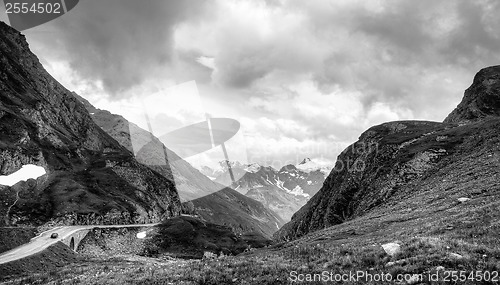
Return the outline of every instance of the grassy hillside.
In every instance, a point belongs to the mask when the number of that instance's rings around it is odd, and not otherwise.
[[[0,227],[0,253],[7,251],[30,241],[30,239],[36,236],[37,232],[37,228],[33,227],[20,228],[6,227]]]
[[[379,208],[367,215],[305,236],[292,242],[281,242],[270,247],[233,257],[197,260],[166,260],[138,258],[130,256],[97,259],[78,263],[78,267],[69,265],[57,272],[43,274],[39,280],[59,282],[63,284],[217,284],[290,284],[296,274],[321,274],[325,271],[337,274],[347,274],[358,271],[373,274],[390,274],[395,278],[400,274],[422,274],[424,282],[384,282],[383,284],[428,284],[429,274],[437,274],[439,281],[431,284],[451,284],[450,271],[462,271],[468,276],[472,273],[486,277],[480,271],[493,273],[500,271],[499,212],[500,191],[494,190],[475,195],[471,200],[461,203],[456,198],[466,194],[465,189],[443,193],[443,189],[430,186],[425,193],[416,193],[385,208]],[[400,253],[389,257],[380,246],[388,242],[396,242],[401,245]],[[361,278],[356,282],[342,282],[342,284],[381,284]],[[498,284],[498,282],[480,282],[475,279],[454,284]],[[296,284],[330,284],[322,282],[300,283]],[[490,171],[486,165],[481,171]]]
[[[438,129],[436,134],[424,136],[416,147],[428,147],[435,144],[454,151],[439,167],[419,175],[418,183],[412,182],[381,202],[372,206],[363,214],[356,215],[340,224],[306,234],[290,242],[278,242],[272,246],[236,256],[210,260],[192,261],[143,259],[130,262],[128,257],[100,259],[97,264],[83,262],[78,270],[69,268],[54,276],[44,276],[56,281],[72,279],[85,284],[104,282],[115,284],[140,282],[146,284],[156,284],[160,282],[179,284],[288,284],[301,274],[347,274],[359,272],[374,274],[390,274],[394,280],[383,284],[453,284],[451,275],[454,270],[468,278],[454,284],[497,284],[495,277],[500,271],[500,211],[500,141],[497,134],[500,127],[500,119],[491,118],[482,121],[445,130]],[[403,143],[413,139],[405,133],[399,135],[386,133],[382,136],[389,142]],[[400,245],[400,251],[393,255],[387,254],[381,246],[387,243],[396,243]],[[381,284],[361,277],[357,281],[345,282],[341,284]],[[446,145],[434,139],[445,131],[451,143]],[[399,282],[395,278],[407,278],[409,282]],[[325,284],[320,282],[311,282],[310,284]],[[101,265],[106,264],[107,270]]]

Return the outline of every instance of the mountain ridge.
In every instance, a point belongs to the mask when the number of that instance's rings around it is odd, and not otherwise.
[[[472,84],[465,92],[462,100],[456,108],[445,118],[444,123],[465,123],[491,116],[500,116],[500,65],[482,68],[474,77]]]
[[[348,147],[338,156],[336,166],[327,178],[323,187],[275,235],[275,239],[290,240],[361,217],[377,209],[418,194],[429,181],[440,181],[436,187],[440,189],[450,187],[449,177],[456,173],[466,172],[467,167],[473,168],[475,163],[481,163],[485,160],[490,161],[500,149],[500,117],[495,114],[500,114],[500,67],[494,66],[480,71],[469,88],[465,92],[464,98],[457,108],[443,122],[413,121],[402,121],[390,122],[375,126],[362,133],[357,142]],[[491,174],[479,173],[474,176],[479,185],[490,185]],[[441,168],[450,169],[448,173],[439,172]],[[499,190],[497,184],[491,191]],[[483,186],[479,187],[483,191],[487,191]],[[490,102],[487,107],[484,102]],[[500,159],[495,163],[500,164]]]
[[[0,130],[2,134],[0,141],[0,174],[5,175],[15,172],[27,163],[43,167],[47,173],[39,178],[17,183],[11,187],[2,186],[0,193],[0,216],[5,217],[0,222],[9,225],[39,225],[113,223],[131,223],[158,222],[165,218],[179,215],[181,206],[177,192],[171,180],[162,176],[136,161],[130,152],[124,148],[96,125],[83,105],[45,70],[35,55],[31,52],[25,36],[0,21],[0,62],[2,66],[0,73]]]

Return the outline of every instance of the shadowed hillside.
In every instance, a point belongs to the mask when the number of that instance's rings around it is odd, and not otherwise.
[[[1,187],[0,196],[0,222],[15,225],[122,223],[156,222],[180,213],[180,201],[174,185],[172,181],[136,161],[131,153],[103,131],[96,125],[83,105],[66,89],[47,73],[36,56],[32,54],[23,35],[3,23],[0,23],[0,61],[1,65],[0,92],[0,175],[7,175],[16,171],[26,164],[33,164],[44,167],[47,174],[37,179],[19,183],[11,187]]]

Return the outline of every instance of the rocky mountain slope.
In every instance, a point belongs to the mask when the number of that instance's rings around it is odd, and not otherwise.
[[[174,181],[180,197],[183,202],[202,197],[220,190],[224,187],[223,186],[213,182],[172,151],[164,146],[162,142],[151,133],[143,129],[119,115],[113,114],[108,111],[96,108],[88,101],[75,93],[72,94],[81,101],[89,112],[94,122],[113,138],[129,151],[134,154],[138,161],[154,169],[158,172],[165,175],[170,175]]]
[[[0,134],[0,175],[7,175],[16,171],[26,164],[32,164],[44,167],[47,173],[38,179],[18,183],[12,187],[0,186],[0,215],[2,224],[20,225],[95,223],[130,223],[159,222],[165,218],[178,215],[181,209],[181,204],[173,182],[138,162],[130,152],[96,125],[83,105],[65,88],[47,73],[35,55],[31,52],[24,36],[0,21]]]
[[[464,123],[491,116],[497,117],[500,116],[500,66],[492,66],[492,67],[481,69],[475,76],[472,85],[466,90],[462,101],[448,116],[444,121],[444,123]]]
[[[231,162],[233,172],[237,180],[232,186],[239,192],[262,203],[267,207],[279,215],[284,221],[289,221],[292,215],[304,205],[321,187],[326,177],[324,172],[325,168],[315,165],[309,159],[305,159],[296,166],[291,164],[283,167],[279,170],[269,167],[264,167],[257,164],[245,165],[238,162]],[[215,170],[205,167],[203,170],[207,175],[212,176],[215,181],[225,185],[231,185],[232,183],[225,161],[222,161],[220,169]]]
[[[387,123],[372,127],[363,133],[357,142],[347,148],[339,155],[336,166],[329,175],[320,191],[305,205],[292,218],[276,235],[277,238],[287,240],[296,238],[312,232],[364,216],[378,209],[387,208],[402,201],[411,202],[413,197],[428,194],[429,202],[433,201],[430,191],[434,189],[441,189],[441,195],[461,193],[467,198],[499,192],[500,186],[500,174],[498,170],[500,165],[500,65],[481,70],[475,77],[471,87],[467,89],[463,101],[447,118],[444,123],[420,121],[404,121]],[[475,171],[480,165],[489,169],[483,171]],[[468,182],[457,183],[466,177]],[[422,207],[427,205],[416,205]]]
[[[98,126],[131,152],[135,154],[137,160],[173,180],[186,209],[190,212],[196,213],[202,218],[207,221],[232,227],[235,232],[240,234],[255,233],[269,238],[285,223],[280,217],[260,203],[214,181],[207,177],[173,152],[164,146],[162,142],[152,134],[119,115],[113,114],[108,111],[96,108],[83,98],[74,94],[85,106]]]

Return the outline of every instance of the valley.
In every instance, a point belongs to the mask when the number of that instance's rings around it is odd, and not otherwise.
[[[324,62],[339,68],[348,59],[336,54],[309,64],[304,76],[289,74],[285,70],[299,68],[287,60],[271,61],[288,50],[275,49],[266,22],[245,59],[239,62],[216,49],[221,43],[208,43],[212,53],[203,53],[200,43],[186,45],[195,29],[178,20],[187,16],[180,13],[168,31],[170,38],[154,37],[169,43],[190,46],[175,54],[162,54],[148,61],[122,55],[112,38],[104,37],[103,46],[114,46],[118,59],[132,59],[117,67],[110,58],[99,68],[109,73],[97,80],[92,72],[77,73],[77,64],[39,59],[32,51],[49,54],[46,49],[31,46],[26,36],[0,20],[0,177],[0,280],[0,284],[357,284],[499,284],[500,274],[500,65],[484,66],[471,78],[460,102],[438,121],[431,115],[450,98],[439,93],[454,92],[459,68],[470,69],[458,56],[442,70],[421,82],[410,76],[403,81],[394,71],[387,77],[372,61],[355,66],[371,73],[344,79],[345,70],[324,67],[319,75],[311,71]],[[233,102],[232,115],[247,109],[255,113],[228,120],[231,126],[223,143],[216,140],[211,130],[202,137],[209,142],[193,142],[185,149],[220,147],[226,160],[214,160],[209,151],[200,154],[200,160],[209,164],[191,165],[184,154],[172,150],[163,136],[153,133],[147,114],[148,128],[142,128],[127,118],[90,103],[116,102],[134,97],[134,92],[156,92],[161,87],[149,84],[157,79],[157,73],[199,74],[204,107],[215,112],[214,102]],[[151,117],[181,129],[200,115],[189,92],[176,85],[182,100],[169,98],[171,105],[187,105],[187,109]],[[346,34],[355,39],[365,30],[402,37],[399,46],[425,50],[399,33],[391,33],[394,25],[376,27],[375,15],[370,23]],[[413,69],[410,56],[399,54],[387,47],[389,38],[374,43],[380,50],[373,57],[388,65],[396,57],[406,58],[397,64]],[[237,154],[253,163],[229,160],[224,142],[244,145],[235,136],[241,126],[246,129],[237,135],[246,138],[247,147]],[[328,149],[342,145],[334,164],[330,165],[332,151],[301,153],[286,148],[322,149],[326,145]],[[57,71],[69,69],[65,83],[79,88],[78,92],[70,91],[43,67]],[[300,157],[300,162],[273,167],[257,161]],[[246,43],[226,41],[234,56],[245,51]],[[259,84],[284,80],[302,81],[306,81],[258,89]],[[284,3],[261,4],[275,18]],[[319,18],[305,26],[319,33],[325,19]],[[432,103],[423,104],[424,93],[438,90]],[[256,52],[260,43],[272,52],[270,58]],[[144,74],[127,74],[130,70],[155,65]],[[269,73],[254,67],[264,63],[276,66]],[[89,20],[82,25],[95,33],[100,27]],[[210,129],[210,114],[205,109],[203,125]],[[294,23],[306,15],[303,7],[295,7],[304,14],[288,19]],[[421,88],[407,89],[405,83],[418,81]],[[300,50],[315,49],[308,40]],[[166,71],[156,66],[159,62],[174,69]],[[441,49],[431,60],[446,57]],[[336,77],[333,85],[324,82],[328,76]],[[327,51],[337,37],[328,37]],[[181,78],[164,80],[175,86]],[[130,45],[133,41],[129,38],[118,45]],[[470,50],[492,45],[493,40]],[[357,88],[341,89],[348,82]],[[287,45],[292,39],[280,34]],[[268,102],[279,98],[278,107]],[[412,13],[396,15],[411,19]],[[365,37],[362,45],[374,44]],[[88,42],[102,37],[84,37]],[[230,86],[219,95],[220,86]],[[126,13],[132,22],[136,14]],[[104,92],[89,95],[91,89]],[[108,98],[95,99],[106,92]],[[300,52],[290,57],[299,60]],[[424,70],[415,73],[424,78]],[[203,15],[197,21],[207,21]]]

